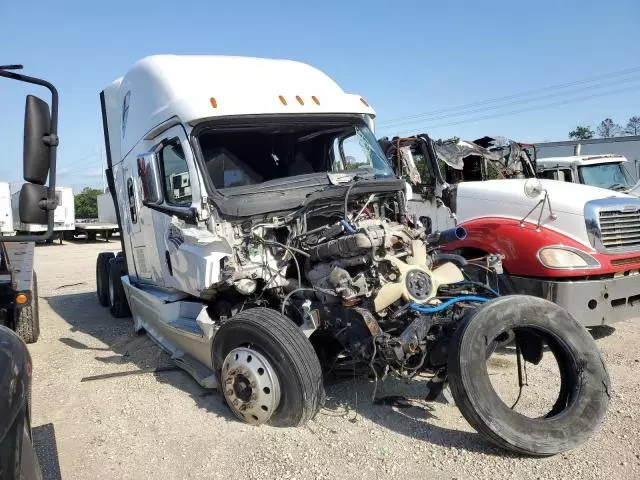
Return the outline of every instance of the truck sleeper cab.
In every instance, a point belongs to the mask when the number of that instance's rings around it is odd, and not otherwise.
[[[101,100],[108,166],[107,177],[116,208],[123,252],[116,257],[109,253],[99,255],[97,265],[98,300],[116,316],[133,315],[135,329],[145,331],[205,387],[218,386],[214,338],[222,322],[240,311],[227,300],[249,295],[258,287],[284,288],[291,275],[281,260],[289,247],[281,248],[287,238],[291,213],[311,205],[344,204],[347,190],[352,198],[381,191],[396,195],[404,186],[389,168],[370,130],[374,111],[361,97],[344,93],[330,78],[309,66],[291,61],[209,56],[152,56],[139,61],[127,74],[103,90]],[[320,401],[317,384],[313,394],[304,394],[310,404],[282,422],[296,425],[317,410]],[[264,410],[258,409],[243,419],[252,423],[262,423],[272,416],[271,402],[265,397]],[[259,86],[243,87],[248,77],[260,79]],[[239,250],[247,235],[255,235],[255,240]],[[321,382],[320,369],[313,369],[313,382]],[[308,337],[315,330],[311,324],[302,329]],[[314,353],[307,339],[302,351]],[[345,185],[357,175],[358,185]],[[269,384],[263,390],[272,392],[277,386]],[[262,370],[270,371],[264,358]],[[262,319],[268,323],[271,312]]]

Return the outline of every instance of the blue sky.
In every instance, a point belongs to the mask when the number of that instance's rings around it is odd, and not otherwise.
[[[558,91],[549,100],[461,116],[429,119],[382,129],[385,121],[593,77],[640,66],[640,45],[637,40],[640,11],[639,0],[584,1],[468,1],[446,2],[409,1],[339,1],[291,2],[187,0],[180,2],[138,0],[98,2],[68,0],[57,2],[1,2],[0,63],[24,63],[26,73],[47,78],[59,88],[61,97],[60,112],[59,185],[72,185],[76,191],[85,185],[102,186],[100,152],[102,137],[98,92],[142,56],[161,53],[230,54],[294,59],[315,65],[337,81],[346,91],[363,95],[376,108],[379,124],[378,135],[427,131],[437,137],[457,136],[472,139],[486,134],[503,135],[523,141],[562,140],[577,123],[595,125],[606,116],[624,124],[631,115],[640,115],[640,72],[607,87],[570,92]],[[0,180],[19,181],[21,169],[23,96],[32,90],[0,78]],[[589,100],[446,126],[440,125],[527,108],[608,91],[626,91]]]

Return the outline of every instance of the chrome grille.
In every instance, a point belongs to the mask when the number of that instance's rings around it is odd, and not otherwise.
[[[636,247],[640,247],[640,210],[627,211],[621,210],[601,210],[599,213],[599,222],[602,245],[607,249],[628,249]]]

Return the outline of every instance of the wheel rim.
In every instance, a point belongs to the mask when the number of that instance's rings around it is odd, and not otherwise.
[[[109,296],[110,304],[112,307],[115,303],[115,290],[114,283],[111,277],[111,275],[108,282]]]
[[[241,419],[250,424],[259,425],[268,421],[278,407],[280,399],[280,386],[278,378],[269,361],[260,353],[250,348],[240,347],[231,351],[226,357],[222,367],[221,379],[225,398],[232,411]]]

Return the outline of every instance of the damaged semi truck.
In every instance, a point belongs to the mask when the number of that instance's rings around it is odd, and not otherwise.
[[[390,374],[409,379],[425,373],[433,375],[431,386],[450,383],[454,399],[466,419],[490,441],[506,449],[529,455],[550,455],[575,447],[593,434],[608,406],[609,379],[600,355],[588,332],[560,307],[542,299],[525,296],[500,296],[488,284],[472,280],[475,268],[499,276],[500,258],[490,254],[469,264],[460,256],[440,254],[440,245],[465,236],[463,229],[427,233],[406,211],[406,184],[393,173],[372,132],[374,111],[362,96],[346,94],[336,83],[315,68],[293,61],[213,56],[156,56],[143,59],[100,93],[108,165],[107,176],[121,230],[122,253],[101,253],[96,260],[97,299],[117,317],[132,316],[135,330],[146,332],[204,387],[219,388],[233,412],[242,420],[254,425],[300,426],[313,417],[324,403],[323,374],[344,363],[362,365],[375,379]],[[551,355],[558,364],[562,383],[554,403],[541,417],[527,417],[507,406],[492,387],[485,360],[497,349],[511,342],[520,361],[537,363]]]
[[[640,303],[640,199],[627,194],[586,185],[536,178],[537,163],[532,145],[486,137],[472,142],[456,139],[435,141],[425,134],[407,138],[381,139],[380,143],[390,162],[412,184],[413,194],[407,209],[423,220],[427,229],[464,227],[468,235],[447,245],[445,250],[471,259],[491,253],[500,254],[505,272],[503,286],[505,291],[534,295],[553,301],[567,310],[584,326],[593,327],[637,317]]]

